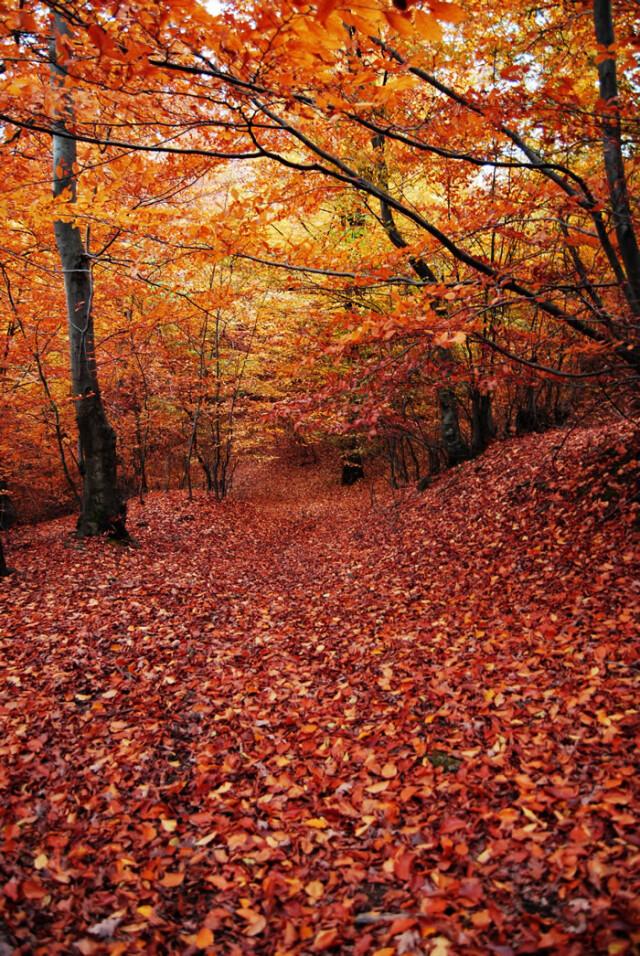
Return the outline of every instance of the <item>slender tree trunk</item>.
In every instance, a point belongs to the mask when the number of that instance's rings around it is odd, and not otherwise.
[[[116,438],[107,418],[100,392],[97,372],[92,311],[92,279],[89,259],[78,227],[66,217],[54,223],[55,237],[64,277],[67,309],[72,384],[81,455],[80,462],[83,478],[81,509],[76,530],[80,536],[88,536],[106,533],[121,538],[126,537],[126,507],[117,489],[116,460]],[[76,141],[67,134],[73,123],[73,106],[70,92],[65,90],[66,72],[60,53],[63,40],[69,33],[65,20],[57,12],[53,16],[53,37],[51,47],[51,74],[53,87],[65,93],[54,124],[53,147],[53,191],[55,197],[66,196],[70,205],[76,199]]]
[[[8,576],[13,573],[13,569],[9,568],[6,563],[3,549],[2,542],[0,539],[0,578]]]
[[[9,493],[7,489],[7,485],[5,481],[0,478],[0,530],[8,530],[17,520],[17,512]]]
[[[347,444],[347,448],[342,454],[341,484],[344,486],[350,486],[364,478],[364,469],[361,455],[357,448],[356,438],[350,438]]]
[[[471,453],[474,458],[483,453],[496,433],[494,422],[493,423],[491,393],[483,393],[475,386],[470,389],[472,405],[472,422]]]
[[[138,496],[141,503],[144,503],[144,497],[148,492],[149,488],[146,470],[147,454],[147,443],[146,430],[142,428],[141,411],[138,405],[135,411],[135,430],[136,438],[135,459],[138,483]]]
[[[60,418],[58,406],[51,392],[41,357],[38,351],[34,351],[34,358],[42,386],[54,419],[54,431],[62,468],[68,486],[76,502],[80,503],[81,499],[74,481],[71,475],[67,461],[64,445],[64,434]]]
[[[517,434],[522,435],[541,430],[542,423],[538,408],[537,397],[536,390],[533,385],[529,384],[524,387],[524,393],[519,401],[516,413],[515,425]]]
[[[438,399],[441,423],[441,433],[447,456],[448,467],[453,467],[470,458],[470,450],[462,435],[459,420],[457,399],[454,391],[448,387],[438,389]]]
[[[616,69],[615,39],[612,15],[611,0],[594,0],[594,22],[596,39],[601,49],[601,60],[598,65],[601,128],[602,132],[604,164],[607,178],[615,231],[621,256],[625,269],[627,281],[624,291],[633,313],[640,316],[640,251],[634,228],[628,191],[622,149],[621,122]]]

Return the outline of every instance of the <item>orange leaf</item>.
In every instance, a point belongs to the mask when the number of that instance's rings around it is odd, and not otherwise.
[[[318,952],[329,948],[334,945],[338,937],[338,931],[334,927],[333,929],[321,930],[316,936],[312,946],[312,950]]]
[[[245,930],[245,935],[250,936],[254,936],[260,934],[265,929],[267,924],[265,917],[261,915],[257,915],[256,917]]]
[[[157,830],[152,824],[148,823],[143,823],[141,827],[142,834],[141,845],[144,845],[152,841],[157,835]]]
[[[18,885],[15,879],[13,878],[4,885],[3,890],[4,894],[16,902],[18,898]]]
[[[19,19],[19,28],[21,31],[34,33],[37,32],[37,26],[35,18],[32,13],[24,10],[21,10],[18,15]]]
[[[101,55],[115,59],[121,62],[126,62],[126,57],[110,36],[103,28],[96,24],[92,24],[87,28],[87,32],[92,42],[99,50]]]
[[[214,940],[214,936],[211,930],[206,927],[202,927],[195,938],[195,945],[200,949],[205,949],[213,944]]]
[[[440,20],[451,23],[460,23],[466,19],[466,15],[464,11],[458,4],[450,2],[444,2],[444,0],[430,0],[430,6],[434,15]]]
[[[405,880],[409,880],[411,875],[412,866],[414,859],[414,855],[408,851],[404,850],[394,859],[394,872],[398,879]]]
[[[405,37],[411,37],[413,34],[413,27],[410,20],[406,17],[393,11],[385,10],[384,15],[391,28],[398,34]]]
[[[338,7],[340,0],[320,0],[317,6],[316,17],[322,24],[326,24],[329,17],[336,7]]]
[[[491,923],[491,917],[489,912],[486,908],[475,913],[471,917],[471,921],[474,926],[481,929],[487,928]]]
[[[393,921],[389,929],[389,936],[398,935],[415,926],[417,922],[415,918],[409,917],[400,917]]]
[[[40,882],[33,880],[25,880],[22,885],[22,892],[25,898],[31,900],[41,899],[48,894],[45,888]]]
[[[416,10],[414,14],[414,25],[416,30],[423,39],[431,41],[439,41],[442,37],[442,28],[438,20],[433,16],[428,14],[421,10]]]
[[[387,789],[389,785],[388,781],[384,780],[385,781],[379,781],[371,785],[366,788],[367,792],[374,794],[377,794],[383,792]]]
[[[185,872],[178,872],[174,873],[166,873],[162,880],[160,882],[162,886],[169,887],[175,887],[181,885],[184,880]]]

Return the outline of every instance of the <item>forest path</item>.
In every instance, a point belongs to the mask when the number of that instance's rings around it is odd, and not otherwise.
[[[381,498],[366,487],[342,490],[318,472],[286,471],[221,506],[201,496],[151,495],[144,506],[132,502],[130,521],[139,549],[69,539],[70,521],[16,531],[9,552],[20,574],[2,583],[0,816],[0,933],[23,953],[191,953],[213,941],[215,953],[453,953],[584,952],[625,952],[638,918],[636,736],[640,571],[632,511],[603,522],[607,499],[598,497],[598,444],[605,433],[583,432],[552,467],[557,435],[500,445],[481,460],[442,476],[423,497]]]

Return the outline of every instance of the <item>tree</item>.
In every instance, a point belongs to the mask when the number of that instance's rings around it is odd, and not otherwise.
[[[11,572],[6,563],[3,548],[2,542],[0,539],[0,577],[8,576]]]
[[[166,329],[188,317],[174,305],[202,292],[192,275],[233,258],[252,262],[271,304],[279,345],[258,341],[273,375],[286,382],[287,407],[319,432],[381,439],[396,458],[398,479],[443,450],[451,463],[483,450],[495,431],[542,427],[564,418],[570,391],[583,406],[608,396],[625,407],[625,390],[637,388],[640,363],[638,320],[638,257],[632,193],[637,171],[632,80],[633,6],[624,0],[616,8],[617,49],[609,0],[542,9],[512,0],[499,10],[487,0],[474,2],[472,17],[459,5],[431,0],[401,10],[388,2],[238,5],[214,15],[190,0],[164,8],[111,2],[56,4],[64,32],[56,89],[45,96],[45,7],[27,0],[6,21],[1,47],[7,70],[0,81],[0,114],[9,132],[3,148],[18,168],[51,135],[72,164],[81,143],[82,169],[68,168],[56,202],[57,233],[73,236],[78,287],[70,290],[73,309],[92,304],[98,321],[96,341],[87,348],[88,396],[75,402],[78,414],[99,397],[97,366],[125,468],[135,471],[137,488],[158,481],[159,460],[167,460],[166,484],[178,481],[201,445],[204,403],[192,351]],[[51,269],[39,230],[12,248],[11,270],[28,261]],[[198,201],[196,183],[214,183],[219,170],[234,196],[227,210]],[[70,456],[60,395],[48,405],[61,461]],[[121,318],[134,291],[149,332],[126,331]],[[109,422],[97,413],[97,441],[114,463]],[[27,388],[13,375],[22,410],[27,407]],[[292,299],[303,321],[290,321]],[[25,56],[14,56],[17,36]]]
[[[247,140],[259,154],[299,172],[309,181],[319,174],[374,198],[429,237],[429,247],[456,277],[457,298],[464,304],[462,327],[476,340],[484,341],[473,320],[488,285],[500,293],[502,309],[535,308],[598,348],[604,358],[592,375],[604,374],[620,361],[635,373],[640,369],[639,334],[620,309],[621,299],[635,316],[636,255],[633,225],[624,193],[624,164],[619,142],[624,114],[616,97],[614,57],[605,51],[599,67],[604,106],[599,107],[609,188],[583,172],[594,159],[590,127],[580,119],[589,105],[588,83],[570,94],[578,105],[573,131],[565,128],[570,109],[552,118],[544,100],[560,55],[553,45],[557,36],[577,50],[584,41],[584,22],[567,21],[561,9],[521,32],[523,51],[532,41],[541,46],[541,75],[530,107],[525,100],[523,55],[511,38],[516,15],[523,13],[517,3],[505,25],[498,56],[505,62],[490,93],[473,95],[461,91],[410,59],[420,48],[420,37],[440,44],[449,65],[460,75],[462,56],[452,65],[456,44],[442,34],[437,15],[461,24],[465,14],[453,4],[434,4],[437,16],[356,8],[351,14],[335,3],[291,15],[282,8],[262,17],[263,43],[252,29],[252,16],[239,14],[235,26],[256,58],[247,55],[239,68],[236,53],[218,38],[218,61],[204,60],[192,35],[192,57],[154,59],[161,69],[215,84],[224,96],[229,118],[219,125],[234,129],[236,146]],[[547,257],[542,270],[525,255],[506,272],[490,263],[483,251],[471,249],[457,229],[441,224],[415,208],[408,197],[397,196],[344,156],[345,151],[365,150],[373,133],[413,156],[466,166],[476,176],[483,167],[504,170],[527,180],[527,206],[518,232],[526,244],[533,242],[537,258]],[[595,27],[599,42],[609,48],[613,38],[609,3],[597,4],[593,13],[608,25]],[[493,36],[500,28],[491,11],[482,5],[477,24],[468,27],[467,44],[491,22]],[[549,232],[539,238],[541,198],[555,218],[553,244]],[[513,212],[500,209],[497,221],[489,224],[504,234],[512,227]],[[560,278],[558,249],[572,265],[575,276],[568,284]],[[448,135],[458,122],[463,136],[443,138],[437,123],[444,115]],[[579,137],[574,159],[565,162],[572,132]],[[257,81],[252,70],[261,53],[268,57]],[[618,249],[611,241],[608,222],[618,223]],[[580,239],[584,234],[586,249],[596,246],[599,252],[587,261]],[[602,291],[597,276],[601,267],[611,273]],[[512,354],[493,338],[486,341],[508,358]],[[391,75],[391,83],[376,88],[376,77]],[[401,52],[390,42],[394,34],[408,52]],[[426,106],[433,118],[417,123]],[[510,80],[519,81],[518,95],[512,95]],[[518,119],[530,136],[509,124]],[[473,131],[472,144],[456,143]],[[485,191],[480,179],[475,186],[480,195]],[[534,368],[536,362],[512,356]],[[543,143],[535,131],[542,123]]]
[[[77,151],[75,138],[68,132],[73,124],[73,104],[66,66],[69,29],[60,12],[53,13],[53,35],[51,45],[51,72],[54,91],[61,95],[53,126],[53,195],[61,200],[60,208],[61,214],[54,223],[55,237],[63,272],[66,297],[72,387],[79,438],[80,466],[83,481],[81,507],[76,530],[81,537],[106,533],[117,538],[126,538],[126,509],[117,487],[116,438],[107,418],[100,391],[95,351],[95,338],[93,320],[93,287],[90,260],[78,226],[73,220],[72,210],[64,208],[75,203],[77,186],[76,181]]]

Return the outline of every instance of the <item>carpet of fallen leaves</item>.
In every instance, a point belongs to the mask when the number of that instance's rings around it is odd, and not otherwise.
[[[0,953],[107,953],[407,954],[634,953],[640,944],[640,831],[638,827],[638,647],[640,604],[637,461],[629,452],[630,435],[608,428],[552,433],[497,445],[485,457],[440,476],[425,493],[391,497],[366,485],[346,490],[306,469],[290,469],[223,504],[177,494],[155,495],[129,510],[139,549],[70,538],[70,519],[18,530],[9,537],[8,557],[19,573],[0,583],[2,618],[0,705]]]

